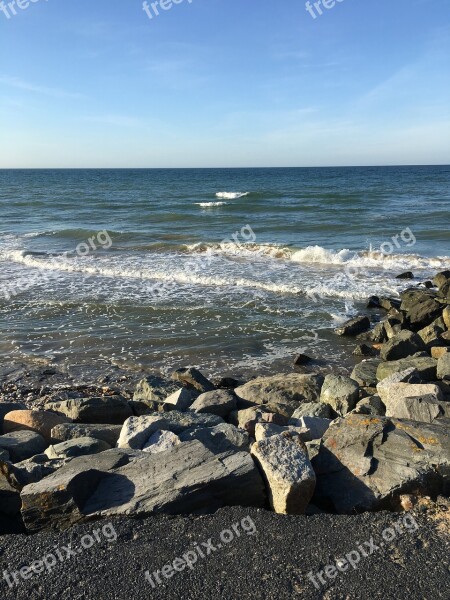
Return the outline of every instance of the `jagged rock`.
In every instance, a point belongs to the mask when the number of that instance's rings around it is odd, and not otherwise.
[[[341,326],[335,329],[335,334],[342,336],[355,336],[366,331],[370,328],[370,319],[366,316],[358,316],[348,321]]]
[[[199,427],[191,428],[186,430],[180,434],[180,440],[184,442],[196,440],[200,442],[214,453],[220,453],[228,450],[243,451],[249,451],[250,442],[248,433],[244,430],[237,427],[231,424],[225,423],[213,427],[207,428]]]
[[[439,346],[441,342],[440,339],[440,335],[446,330],[445,324],[442,318],[440,317],[432,323],[424,328],[418,331],[418,334],[427,348],[430,348],[434,346]]]
[[[384,326],[385,330],[388,340],[390,340],[399,334],[402,330],[402,325],[399,319],[394,317],[388,317],[384,322]]]
[[[313,495],[314,491],[316,478],[309,459],[307,449],[299,435],[286,432],[285,433],[262,440],[254,444],[251,449],[252,455],[257,462],[265,478],[270,504],[274,512],[282,514],[303,514]]]
[[[428,291],[420,290],[414,290],[403,293],[401,309],[407,311],[407,317],[412,329],[417,330],[421,329],[431,323],[440,316],[442,310],[441,306]]]
[[[296,409],[292,415],[291,419],[299,419],[306,416],[309,417],[318,417],[326,419],[330,419],[336,415],[332,412],[331,408],[328,404],[324,404],[319,402],[314,402],[310,403],[303,403],[300,407]]]
[[[53,427],[57,425],[70,422],[70,419],[52,412],[39,410],[16,410],[6,414],[4,418],[3,429],[5,433],[9,433],[23,430],[32,431],[41,435],[48,444],[52,442],[51,432]]]
[[[421,379],[419,373],[414,367],[410,367],[402,371],[398,371],[387,377],[376,385],[377,392],[381,386],[389,386],[393,384],[400,383],[409,383],[414,384],[421,383]]]
[[[169,396],[164,400],[164,405],[170,410],[176,410],[182,412],[186,411],[192,404],[198,395],[199,394],[195,392],[186,388],[181,388]]]
[[[436,287],[441,288],[446,282],[450,280],[450,271],[446,270],[439,273],[433,278],[433,283]]]
[[[268,412],[264,407],[259,408],[258,407],[235,411],[230,414],[230,422],[240,428],[246,431],[251,437],[255,437],[255,427],[257,423],[262,422],[272,423],[284,426],[288,424],[288,418],[280,414]]]
[[[351,374],[351,378],[364,387],[375,387],[377,383],[377,370],[382,361],[379,359],[370,359],[364,360],[362,362],[355,366]]]
[[[152,434],[159,430],[164,431],[170,431],[174,433],[179,434],[185,430],[196,426],[207,427],[213,427],[222,423],[222,419],[214,415],[191,413],[181,413],[177,411],[173,411],[165,414],[154,413],[153,415],[138,417],[130,417],[124,424],[119,439],[118,444],[118,448],[142,449],[145,445]]]
[[[380,352],[373,347],[366,344],[361,344],[356,347],[353,352],[353,355],[358,356],[369,356],[371,357],[378,356]]]
[[[201,372],[194,368],[183,368],[175,371],[172,375],[172,379],[183,383],[183,385],[200,393],[204,393],[206,392],[213,391],[215,388],[212,382],[207,379]]]
[[[46,456],[50,459],[56,459],[73,458],[86,455],[96,454],[102,452],[111,448],[111,446],[105,442],[94,438],[86,437],[73,439],[53,445],[49,446],[45,451]]]
[[[432,381],[436,380],[437,370],[437,361],[429,357],[411,357],[395,361],[383,362],[378,366],[377,373],[377,378],[379,382],[396,373],[404,371],[407,369],[412,368],[416,370],[419,378],[424,381]]]
[[[132,401],[141,402],[145,404],[155,411],[158,411],[158,405],[162,404],[166,398],[179,389],[179,384],[158,375],[150,375],[138,382]]]
[[[309,430],[303,427],[299,427],[291,425],[286,426],[282,426],[276,425],[272,423],[257,423],[255,427],[255,439],[257,443],[262,440],[277,435],[279,435],[285,432],[291,432],[298,435],[301,439],[305,443],[312,440],[312,438]]]
[[[307,402],[317,402],[320,397],[320,392],[323,382],[323,376],[312,374],[308,375],[300,374],[289,374],[257,378],[235,389],[235,393],[240,399],[251,402],[258,405],[264,405],[274,412],[277,412],[289,418],[300,404]]]
[[[263,481],[249,453],[230,450],[217,455],[210,451],[199,440],[181,444],[168,451],[152,455],[147,455],[142,459],[120,468],[103,479],[83,507],[83,513],[91,517],[122,515],[146,516],[156,513],[181,514],[199,511],[213,511],[223,506],[263,506],[265,498]]]
[[[387,341],[388,340],[388,336],[386,331],[384,322],[381,322],[376,324],[370,334],[370,339],[375,343],[383,343]]]
[[[55,443],[59,443],[70,440],[85,437],[95,438],[95,439],[104,441],[112,447],[115,446],[119,438],[122,427],[121,425],[101,424],[94,425],[86,424],[67,423],[65,424],[58,425],[52,429],[51,435]]]
[[[28,459],[34,455],[42,453],[47,448],[47,443],[41,435],[32,431],[22,430],[5,434],[0,437],[0,449],[6,450],[9,454],[10,458],[13,463],[22,461]]]
[[[450,380],[450,354],[445,354],[440,357],[437,363],[437,378],[441,380]]]
[[[9,482],[15,489],[20,490],[25,486],[39,481],[51,474],[69,462],[69,459],[49,460],[45,454],[38,454],[28,459],[15,464],[7,463],[0,464],[0,470],[6,477]]]
[[[175,434],[169,431],[157,431],[152,434],[144,446],[142,451],[154,454],[166,451],[171,449],[181,443],[180,438]]]
[[[354,409],[359,399],[359,384],[354,380],[346,376],[330,374],[326,376],[323,385],[319,402],[330,405],[335,412],[340,415],[344,415]]]
[[[387,386],[380,384],[379,391],[380,396],[386,407],[386,416],[402,419],[431,423],[438,418],[445,416],[450,416],[450,405],[448,405],[448,412],[443,401],[443,394],[439,387],[433,384],[419,384],[398,383]]]
[[[0,401],[0,434],[6,433],[8,432],[3,431],[3,421],[5,416],[9,413],[14,411],[25,410],[27,409],[26,405],[22,403],[12,402],[6,402]]]
[[[104,397],[98,397],[79,399],[75,399],[59,402],[53,402],[46,404],[45,409],[52,410],[61,413],[76,422],[95,424],[121,424],[133,414],[131,408],[125,399],[120,396],[106,396]]]
[[[213,391],[204,393],[199,396],[192,405],[190,409],[191,410],[197,413],[207,413],[216,415],[222,417],[226,417],[228,414],[236,409],[237,403],[236,396],[231,392],[227,390],[215,390]]]
[[[384,416],[386,412],[386,408],[380,397],[376,395],[372,395],[363,399],[359,401],[356,407],[352,412],[355,414],[371,415],[378,416]]]
[[[385,361],[399,360],[405,358],[425,349],[425,345],[421,337],[417,334],[407,330],[404,330],[395,335],[386,343],[382,347],[380,355],[381,359]]]
[[[334,421],[323,438],[319,453],[312,461],[317,477],[316,493],[313,501],[320,506],[342,513],[350,514],[370,510],[400,510],[400,496],[406,493],[435,497],[447,490],[450,482],[450,430],[444,425],[436,423],[431,424],[402,421],[380,417],[370,417],[352,414],[343,419]]]
[[[330,425],[332,421],[331,419],[316,417],[305,416],[298,419],[291,419],[288,424],[301,428],[306,429],[310,432],[308,438],[303,441],[308,441],[317,440],[323,437],[325,433]],[[305,437],[304,435],[302,439]]]
[[[95,490],[106,473],[128,463],[131,459],[125,451],[113,449],[94,455],[75,458],[55,472],[38,482],[27,485],[22,489],[21,495],[22,507],[21,511],[23,520],[28,532],[35,532],[45,529],[52,529],[63,530],[84,519],[84,515],[81,511],[82,507]]]

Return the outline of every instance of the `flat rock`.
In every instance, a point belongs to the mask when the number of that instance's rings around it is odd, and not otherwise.
[[[4,418],[3,427],[4,432],[8,433],[16,431],[25,430],[32,431],[41,435],[48,443],[52,443],[51,430],[57,425],[70,422],[69,418],[49,411],[35,410],[16,410],[6,414]]]
[[[335,413],[342,416],[354,409],[359,399],[359,383],[347,376],[330,374],[326,376],[323,385],[319,402],[330,405]]]
[[[215,389],[214,384],[205,377],[200,371],[192,367],[187,368],[182,368],[175,371],[172,375],[172,379],[180,382],[189,389],[192,389],[200,393],[203,393],[211,391]]]
[[[216,390],[204,393],[199,396],[192,405],[190,409],[191,410],[197,413],[206,413],[216,415],[221,417],[225,417],[229,415],[229,413],[235,410],[237,406],[237,400],[235,394],[227,390]]]
[[[130,417],[124,424],[119,439],[118,444],[118,448],[142,449],[147,442],[151,435],[157,431],[171,431],[172,433],[179,434],[185,430],[194,427],[212,427],[222,424],[224,420],[214,415],[192,413],[183,413],[176,411],[163,414],[155,413],[153,415],[138,417]]]
[[[209,449],[215,453],[220,453],[228,450],[243,451],[249,451],[250,441],[248,432],[231,424],[225,423],[209,428],[197,427],[186,430],[179,435],[181,441],[189,441],[198,440]]]
[[[46,404],[46,409],[61,413],[76,422],[95,424],[121,424],[134,413],[126,400],[120,396],[105,396],[103,397],[98,397],[79,399],[75,399],[59,402],[54,402]]]
[[[32,431],[25,430],[21,430],[2,435],[0,438],[0,449],[6,450],[9,454],[12,462],[19,462],[28,459],[34,455],[42,453],[48,445],[44,438],[39,434]]]
[[[94,438],[86,437],[73,439],[53,445],[49,446],[45,451],[46,456],[50,459],[57,459],[72,458],[87,455],[97,454],[111,448],[111,446],[105,442]]]
[[[335,329],[335,334],[342,336],[355,336],[366,331],[370,329],[370,319],[366,316],[358,316],[348,321],[341,326]]]
[[[445,425],[436,423],[430,424],[379,417],[369,417],[351,414],[344,419],[334,421],[323,438],[319,453],[312,461],[317,477],[317,483],[314,503],[340,513],[351,514],[355,512],[382,510],[399,510],[401,505],[401,495],[413,492],[418,495],[435,497],[447,489],[450,482],[450,430]]]
[[[450,354],[445,354],[439,358],[437,365],[437,375],[438,379],[445,380],[450,380]]]
[[[299,435],[288,432],[267,438],[256,443],[252,446],[251,451],[264,476],[271,507],[276,513],[295,515],[303,514],[314,493],[316,478],[308,456],[308,450]]]
[[[51,435],[55,443],[59,443],[70,440],[83,437],[88,437],[103,441],[113,447],[115,446],[119,438],[122,427],[121,425],[101,424],[94,425],[88,424],[69,423],[58,425],[52,429]]]
[[[432,381],[436,380],[437,374],[437,361],[429,357],[411,357],[395,361],[383,362],[377,367],[377,377],[378,381],[381,381],[388,377],[396,373],[404,371],[411,368],[415,370],[419,378],[423,381]]]
[[[406,330],[402,330],[383,345],[380,354],[380,358],[385,361],[398,360],[414,355],[416,353],[425,349],[425,344],[421,337],[416,333]]]

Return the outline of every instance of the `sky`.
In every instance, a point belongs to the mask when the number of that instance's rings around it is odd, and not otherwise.
[[[334,6],[306,9],[305,0],[192,0],[163,0],[157,16],[149,5],[150,19],[139,0],[14,0],[25,8],[0,3],[0,168],[225,167],[318,166],[414,164],[450,164],[450,0],[339,0]]]

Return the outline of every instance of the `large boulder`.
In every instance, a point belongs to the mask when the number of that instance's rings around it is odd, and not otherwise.
[[[372,387],[376,386],[378,380],[377,377],[377,370],[382,361],[379,359],[369,359],[363,361],[355,366],[351,374],[351,379],[352,379],[364,387]]]
[[[359,384],[354,380],[346,376],[330,374],[326,376],[323,385],[320,398],[320,402],[328,405],[339,415],[343,416],[355,408],[359,398]]]
[[[425,349],[425,344],[421,337],[416,333],[406,330],[402,330],[391,338],[388,342],[383,345],[380,354],[381,360],[386,361],[399,360],[415,354]]]
[[[158,375],[149,375],[138,382],[132,401],[141,402],[149,406],[152,410],[156,411],[166,398],[179,390],[179,385],[175,382]]]
[[[0,463],[0,470],[7,478],[9,482],[15,489],[20,490],[27,485],[32,483],[36,483],[54,472],[66,464],[71,459],[63,459],[51,460],[44,454],[37,454],[26,460],[14,464],[8,463]]]
[[[144,447],[151,435],[157,431],[170,431],[176,434],[180,434],[187,429],[194,427],[212,427],[222,424],[224,420],[214,415],[192,413],[181,413],[177,411],[173,411],[165,414],[154,413],[151,415],[139,417],[130,417],[124,424],[118,442],[118,448],[141,449]]]
[[[188,388],[181,388],[173,393],[165,399],[163,403],[165,409],[172,410],[176,410],[182,412],[186,411],[192,404],[198,395],[197,393],[187,389]]]
[[[409,290],[402,294],[402,302],[401,309],[406,311],[408,321],[412,329],[416,331],[430,324],[441,315],[442,307],[428,291],[416,290]]]
[[[439,346],[442,343],[440,338],[441,334],[445,332],[446,328],[444,321],[442,317],[440,317],[424,328],[418,331],[418,334],[422,340],[426,348],[431,348],[435,346]]]
[[[383,362],[377,367],[377,377],[378,381],[381,381],[388,377],[411,368],[416,370],[418,377],[423,381],[432,381],[436,380],[437,372],[437,362],[436,360],[426,356],[421,356],[419,357],[411,357],[395,361]]]
[[[10,433],[16,431],[25,430],[32,431],[41,435],[48,443],[52,442],[51,432],[54,427],[60,424],[69,423],[71,420],[64,416],[56,414],[52,412],[39,410],[17,410],[7,413],[4,418],[3,429],[5,433]]]
[[[235,394],[227,390],[213,390],[215,391],[206,392],[200,395],[195,401],[189,409],[197,413],[204,413],[213,414],[222,417],[226,417],[231,412],[235,410],[237,405],[237,400]]]
[[[215,453],[220,453],[232,449],[236,451],[249,451],[250,440],[247,431],[239,428],[231,424],[224,423],[216,426],[207,428],[201,427],[195,427],[186,430],[179,435],[180,441],[189,441],[198,440],[209,449]]]
[[[146,516],[157,513],[180,514],[201,511],[213,511],[223,506],[248,506],[263,507],[265,498],[263,481],[249,453],[231,450],[218,454],[213,453],[198,441],[182,443],[168,451],[157,454],[146,454],[145,457],[118,469],[100,481],[94,492],[83,506],[82,512],[90,518],[120,515]]]
[[[437,366],[437,375],[438,379],[445,380],[450,380],[450,354],[445,354],[439,358]]]
[[[348,321],[341,326],[335,329],[335,334],[342,336],[355,336],[366,331],[370,329],[370,319],[366,316],[358,316]]]
[[[86,455],[96,454],[102,452],[111,448],[111,446],[105,442],[94,438],[86,437],[81,437],[83,438],[74,439],[49,446],[45,451],[46,456],[50,459],[56,459],[73,458]]]
[[[79,399],[74,399],[58,402],[52,402],[45,405],[47,409],[63,414],[76,422],[95,424],[121,424],[133,414],[132,410],[127,401],[122,396],[104,396]]]
[[[324,404],[319,402],[314,402],[312,403],[307,403],[300,405],[300,407],[296,409],[292,415],[291,419],[300,419],[303,417],[317,417],[321,418],[328,419],[335,416],[331,408],[328,404]]]
[[[172,379],[181,382],[186,387],[199,393],[203,393],[211,391],[215,389],[214,384],[205,377],[201,372],[194,368],[190,367],[188,368],[182,368],[175,371],[172,375]]]
[[[344,419],[335,420],[323,438],[319,453],[311,462],[318,477],[314,502],[328,510],[350,514],[357,512],[377,510],[400,510],[402,494],[434,496],[450,491],[450,430],[443,424],[436,423],[430,424],[351,414]]]
[[[175,434],[169,431],[157,431],[152,434],[144,446],[142,451],[154,454],[169,450],[178,445],[181,444],[180,438]]]
[[[5,415],[11,412],[21,410],[26,410],[27,408],[25,404],[17,402],[4,402],[0,400],[0,435],[7,432],[3,431],[3,422]]]
[[[39,434],[32,431],[24,430],[20,430],[0,436],[0,449],[6,450],[9,453],[10,459],[13,463],[25,460],[44,451],[48,445],[44,438]]]
[[[291,418],[293,412],[304,402],[318,402],[320,397],[320,393],[323,382],[323,376],[319,375],[288,374],[257,378],[235,389],[235,394],[241,399],[259,405],[263,405],[273,412],[277,412]]]
[[[439,418],[450,416],[450,404],[443,402],[443,394],[440,388],[434,384],[421,384],[395,383],[397,384],[387,385],[380,384],[378,388],[379,395],[386,407],[386,416],[400,419],[404,419],[421,422],[431,423]]]
[[[261,440],[252,446],[251,451],[265,478],[270,504],[275,513],[298,515],[304,513],[314,493],[316,478],[308,454],[307,448],[299,435],[291,432],[284,433]]]
[[[441,288],[446,282],[450,280],[450,270],[445,270],[447,271],[438,272],[433,279],[433,283],[436,287]]]
[[[304,439],[304,441],[308,441],[317,440],[323,437],[323,436],[331,424],[332,420],[326,418],[314,417],[310,417],[306,416],[299,419],[292,418],[289,422],[289,424],[301,428],[307,429],[309,433],[307,439]]]
[[[115,446],[119,438],[122,427],[121,425],[101,424],[94,425],[88,424],[68,423],[64,424],[58,425],[52,429],[51,436],[55,443],[59,443],[83,437],[88,437],[103,441],[113,447]]]

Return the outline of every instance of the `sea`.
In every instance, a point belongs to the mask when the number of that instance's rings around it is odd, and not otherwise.
[[[337,337],[332,331],[345,320],[365,310],[370,295],[395,296],[408,285],[424,282],[440,270],[450,269],[450,166],[419,167],[93,170],[0,170],[0,363],[37,360],[51,364],[102,365],[169,372],[181,366],[196,366],[210,376],[264,374],[293,371],[293,357],[300,351],[331,367],[346,366],[356,341]],[[395,278],[408,270],[416,277],[412,282]]]

